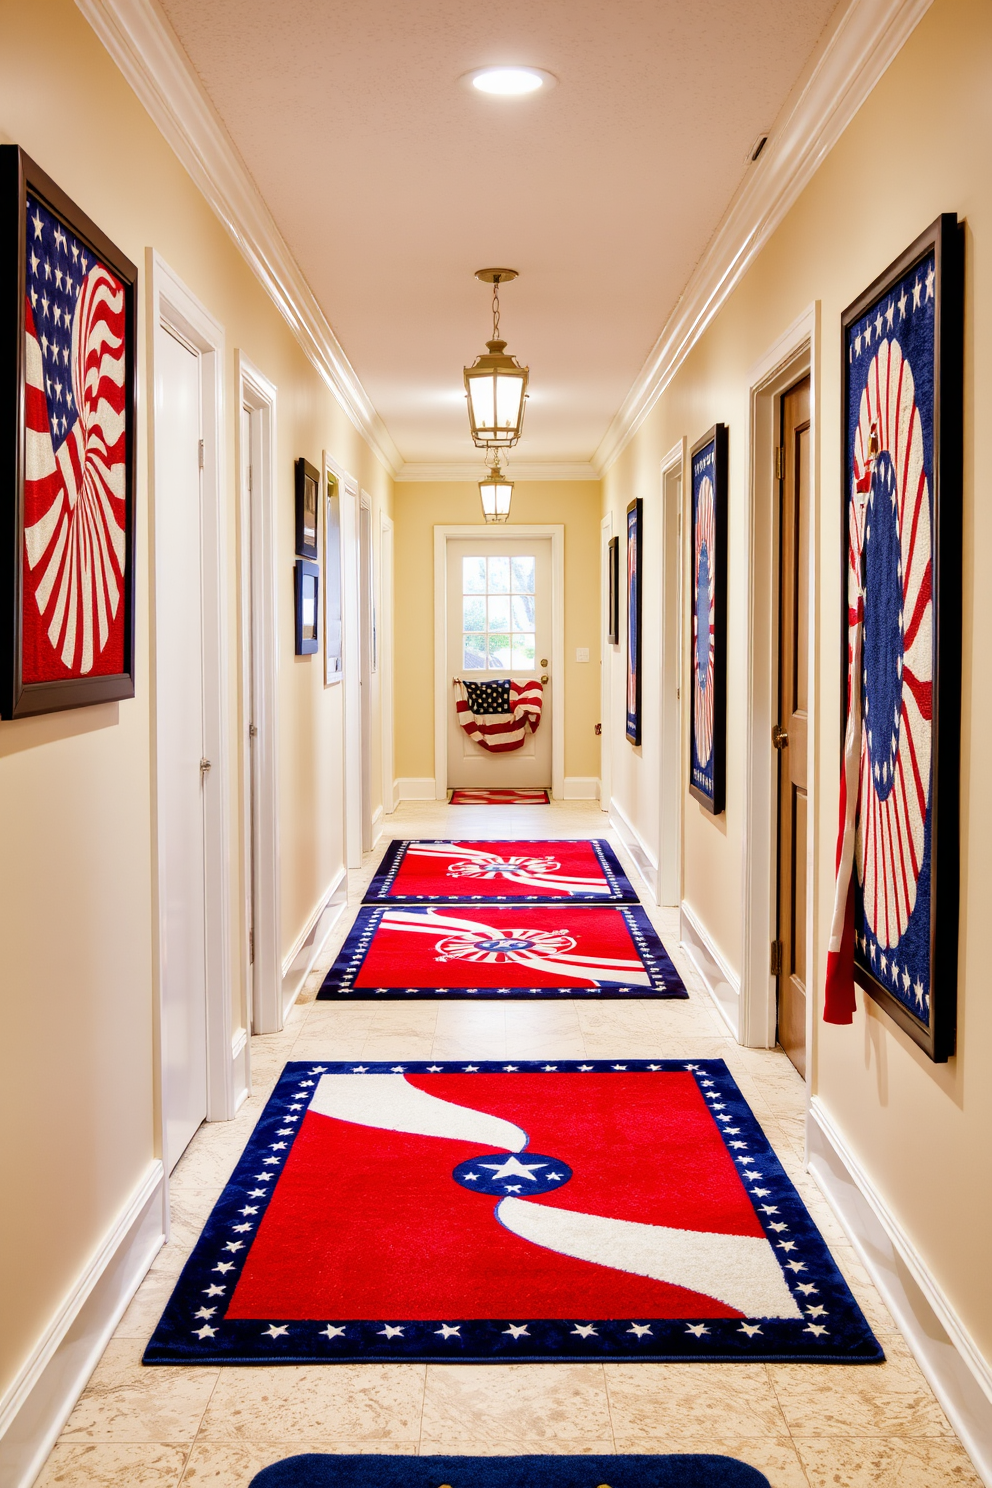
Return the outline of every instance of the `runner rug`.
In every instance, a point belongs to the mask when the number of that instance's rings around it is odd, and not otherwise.
[[[401,1455],[309,1454],[290,1457],[265,1468],[252,1479],[249,1488],[608,1488],[750,1488],[772,1488],[766,1476],[747,1464],[723,1455],[687,1454],[628,1455],[414,1456]]]
[[[637,896],[609,843],[599,839],[584,840],[423,841],[391,841],[364,898],[366,903],[476,902],[525,903],[566,900],[572,903],[637,903]]]
[[[550,803],[550,792],[545,788],[456,788],[451,793],[449,804],[456,805],[513,805],[546,804]]]
[[[544,996],[649,997],[688,997],[687,991],[641,906],[471,906],[463,903],[456,906],[361,907],[341,951],[317,994],[319,999],[499,998],[532,998]]]
[[[148,1364],[262,1364],[383,1360],[471,1362],[626,1360],[870,1363],[885,1357],[814,1224],[722,1061],[624,1061],[495,1063],[288,1063],[176,1286],[143,1358]]]

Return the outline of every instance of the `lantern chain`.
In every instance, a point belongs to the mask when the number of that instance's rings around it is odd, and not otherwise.
[[[500,316],[498,292],[498,288],[500,276],[495,274],[493,281],[493,340],[499,340],[499,322]]]

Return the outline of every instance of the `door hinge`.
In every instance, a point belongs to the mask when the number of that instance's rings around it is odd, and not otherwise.
[[[204,471],[205,459],[205,441],[201,438],[198,442],[198,467],[200,471]]]
[[[783,951],[784,949],[782,940],[775,940],[771,942],[770,951],[770,974],[774,976],[781,976],[783,968]]]
[[[778,481],[784,479],[785,471],[785,446],[780,446],[775,448],[775,477]]]
[[[255,957],[254,946],[254,934],[253,929],[249,929],[249,964],[253,965]]]

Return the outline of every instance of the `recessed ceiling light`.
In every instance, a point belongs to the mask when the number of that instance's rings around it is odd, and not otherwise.
[[[556,80],[551,74],[541,69],[516,66],[495,66],[475,70],[467,76],[466,81],[476,90],[487,94],[506,97],[519,97],[553,86]]]

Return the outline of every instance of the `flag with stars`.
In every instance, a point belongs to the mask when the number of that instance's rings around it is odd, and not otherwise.
[[[457,722],[472,740],[488,752],[508,752],[519,748],[523,745],[528,727],[535,733],[541,720],[543,694],[542,683],[535,678],[520,683],[509,678],[482,682],[455,679]]]
[[[935,626],[933,597],[935,315],[937,270],[933,246],[845,326],[846,428],[848,713],[843,769],[837,888],[829,948],[825,1020],[850,1023],[854,1008],[853,979],[881,987],[925,1027],[931,1020],[931,867]]]
[[[22,677],[24,684],[120,674],[125,663],[126,461],[125,289],[118,277],[29,190],[27,200],[25,339],[25,449],[22,629]]]
[[[288,1064],[223,1195],[198,1242],[145,1354],[145,1363],[256,1363],[393,1359],[508,1362],[565,1359],[699,1359],[879,1363],[883,1354],[821,1238],[722,1061],[565,1060]]]

